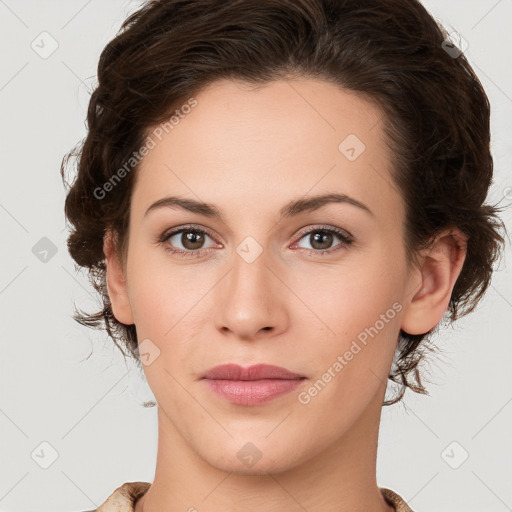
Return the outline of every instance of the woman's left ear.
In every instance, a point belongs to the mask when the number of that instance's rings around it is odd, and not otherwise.
[[[411,274],[408,288],[413,290],[409,296],[409,300],[404,300],[405,304],[401,328],[405,332],[412,335],[418,334],[425,334],[438,324],[448,308],[453,288],[465,261],[467,250],[467,236],[457,228],[452,228],[437,235],[432,246],[420,252],[419,265]]]

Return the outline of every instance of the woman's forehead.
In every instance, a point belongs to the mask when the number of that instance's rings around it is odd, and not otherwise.
[[[291,197],[308,193],[335,192],[364,198],[371,203],[381,202],[387,192],[396,195],[391,178],[389,149],[384,140],[381,111],[367,101],[330,83],[310,80],[300,80],[291,84],[285,81],[274,82],[256,90],[227,81],[215,84],[195,97],[197,104],[170,129],[153,128],[153,147],[144,158],[138,171],[138,194],[145,202],[163,195],[163,189],[188,194],[194,192],[201,197],[220,197],[233,191],[247,205],[247,201]]]

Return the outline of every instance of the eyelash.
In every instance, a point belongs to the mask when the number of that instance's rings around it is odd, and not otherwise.
[[[166,243],[171,237],[177,234],[188,231],[207,235],[214,240],[214,236],[209,231],[204,229],[200,229],[193,225],[186,225],[165,233],[159,238],[159,242],[164,244],[164,249],[171,253],[186,257],[201,257],[204,251],[208,251],[209,249],[190,250],[186,251],[174,248]],[[300,233],[298,238],[294,245],[306,236],[315,233],[330,233],[335,235],[342,241],[339,245],[327,250],[303,249],[308,252],[322,255],[328,253],[332,254],[342,248],[350,246],[353,242],[352,236],[347,232],[338,228],[322,226],[320,226]]]

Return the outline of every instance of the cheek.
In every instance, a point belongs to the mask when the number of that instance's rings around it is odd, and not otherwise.
[[[205,325],[205,319],[211,318],[211,305],[209,293],[219,278],[215,273],[204,268],[200,272],[195,265],[179,265],[171,263],[162,249],[133,252],[129,265],[130,284],[129,291],[131,305],[139,341],[148,338],[155,343],[166,360],[174,366],[190,352],[201,338],[201,331]]]
[[[161,330],[163,324],[167,324],[166,332],[173,324],[183,306],[191,286],[187,286],[182,274],[182,268],[173,269],[171,265],[166,262],[166,255],[163,248],[146,246],[141,241],[138,247],[136,243],[131,247],[132,251],[129,255],[127,272],[129,276],[129,292],[135,323],[138,329],[151,327],[154,335],[157,331],[160,337],[164,334]]]
[[[361,329],[373,324],[401,298],[401,283],[405,280],[400,265],[395,264],[392,259],[387,260],[381,256],[377,257],[362,256],[354,263],[328,269],[322,268],[303,273],[303,278],[297,280],[298,295],[305,298],[305,302],[317,316],[324,322],[323,326],[328,332],[330,327],[337,335],[348,334],[355,334],[354,330]],[[396,316],[392,311],[390,315],[392,321]],[[318,319],[314,325],[318,327]]]
[[[172,287],[168,286],[165,280],[157,279],[154,272],[139,271],[133,274],[130,289],[130,300],[132,307],[133,315],[139,339],[148,337],[154,339],[160,339],[163,335],[173,324],[172,320],[176,309],[175,293]]]
[[[345,279],[326,279],[324,284],[328,287],[328,292],[311,297],[323,322],[320,329],[313,329],[320,324],[317,319],[303,322],[303,334],[302,339],[305,344],[301,351],[310,363],[314,373],[311,385],[299,398],[300,403],[305,405],[314,426],[317,419],[325,416],[320,411],[331,410],[332,430],[340,432],[360,415],[381,387],[386,385],[395,350],[400,324],[400,312],[402,308],[395,290],[394,279],[390,276],[386,279],[378,272],[355,273]],[[336,412],[332,410],[333,404],[343,404]],[[313,339],[315,343],[306,344],[308,339]],[[374,287],[379,277],[379,286]]]
[[[302,288],[298,295],[306,297],[306,304],[315,315],[301,320],[299,315],[296,320],[309,333],[305,338],[318,339],[310,358],[322,362],[315,367],[321,372],[327,371],[337,360],[338,356],[342,356],[343,374],[352,374],[357,379],[367,378],[369,368],[385,379],[394,353],[400,327],[402,306],[400,291],[405,278],[405,273],[400,254],[388,252],[384,250],[361,254],[351,263],[328,272],[325,268],[309,274],[302,282]],[[306,347],[306,351],[312,350]]]

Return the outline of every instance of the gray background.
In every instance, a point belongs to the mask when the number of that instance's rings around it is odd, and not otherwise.
[[[140,4],[126,0],[0,1],[0,107],[1,179],[0,198],[1,245],[0,302],[1,311],[0,406],[0,511],[63,511],[88,510],[100,505],[115,488],[126,481],[152,481],[156,458],[156,408],[146,409],[139,404],[153,396],[134,368],[126,364],[107,336],[77,325],[71,318],[73,301],[89,311],[99,305],[84,275],[76,272],[66,249],[66,230],[63,209],[65,194],[58,171],[63,155],[84,136],[86,109],[100,53],[127,15]],[[404,403],[384,409],[379,443],[378,484],[398,491],[416,512],[512,511],[512,388],[510,372],[512,349],[507,321],[512,315],[509,242],[505,257],[496,273],[490,290],[477,311],[442,332],[437,339],[443,352],[428,364],[430,397],[407,392]],[[484,85],[492,103],[492,145],[496,168],[495,182],[488,200],[512,204],[512,70],[512,0],[427,0],[424,5],[449,28],[461,34],[469,46],[465,52]],[[504,217],[510,228],[510,209]]]

